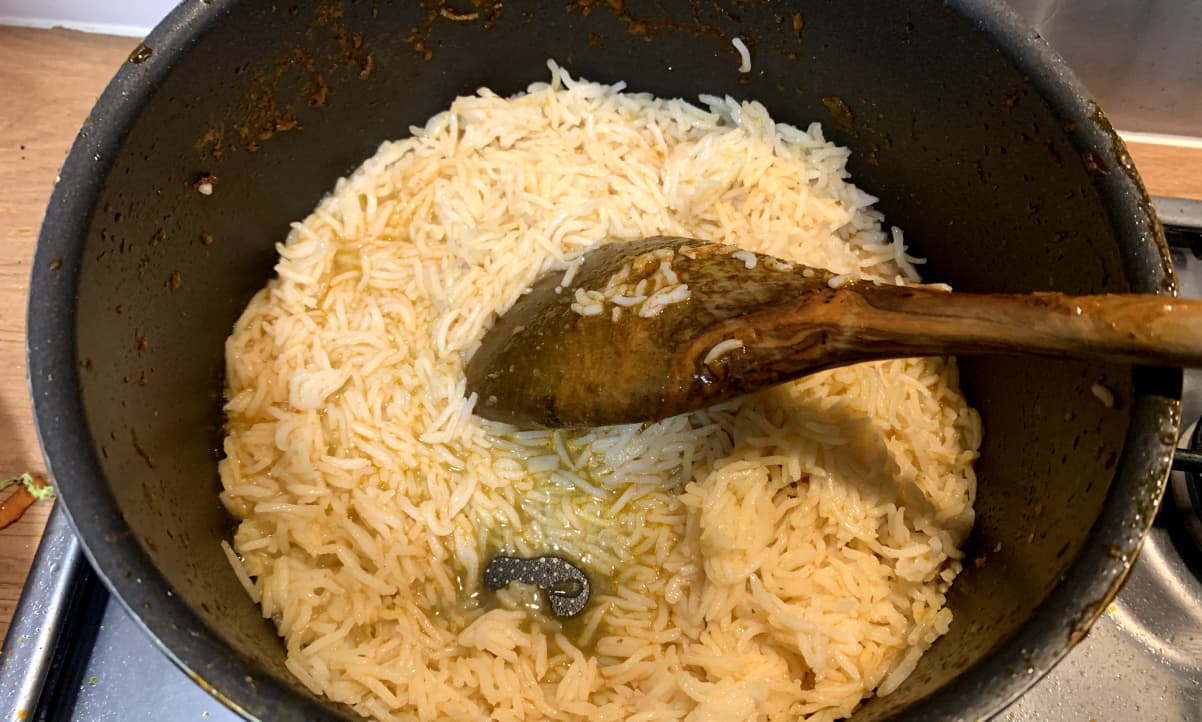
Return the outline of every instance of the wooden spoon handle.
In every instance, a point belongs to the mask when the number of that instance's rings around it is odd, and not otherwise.
[[[1069,296],[1057,293],[1014,295],[949,293],[931,289],[877,286],[858,282],[851,287],[834,291],[844,315],[840,322],[850,334],[839,342],[875,358],[892,345],[897,355],[978,354],[1036,354],[1057,357],[1092,357],[1150,365],[1202,366],[1202,302],[1150,295],[1109,295]],[[813,319],[812,308],[806,316]]]

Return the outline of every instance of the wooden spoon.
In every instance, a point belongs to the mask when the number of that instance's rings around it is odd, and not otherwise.
[[[1133,363],[1175,366],[1202,366],[1202,302],[1152,295],[972,294],[859,280],[706,241],[674,237],[655,237],[636,242],[605,244],[587,253],[569,284],[561,287],[565,271],[547,273],[491,327],[467,367],[467,389],[479,395],[474,412],[486,418],[526,426],[590,426],[655,420],[694,410],[828,368],[871,360],[932,355],[1027,354],[1054,357],[1093,357]],[[644,296],[661,286],[659,296],[633,306],[640,280]],[[658,301],[685,296],[678,284],[687,285],[687,298],[658,307]],[[597,300],[607,287],[620,298]]]

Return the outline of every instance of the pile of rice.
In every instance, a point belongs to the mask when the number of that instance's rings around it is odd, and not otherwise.
[[[492,320],[545,271],[568,268],[588,246],[662,234],[706,238],[869,279],[904,283],[918,278],[897,233],[885,234],[871,197],[846,181],[847,151],[826,141],[817,123],[805,130],[774,123],[762,105],[702,96],[702,107],[578,80],[552,63],[550,79],[509,100],[485,90],[461,99],[402,141],[385,143],[279,245],[278,277],[254,297],[228,340],[228,425],[220,471],[225,505],[240,521],[230,556],[250,592],[286,640],[288,668],[309,688],[378,720],[493,719],[684,720],[835,719],[848,715],[866,695],[889,693],[911,672],[919,656],[952,622],[944,594],[960,569],[958,546],[971,526],[980,420],[959,392],[954,360],[906,359],[841,368],[711,409],[649,425],[566,431],[520,431],[473,417],[462,370]],[[538,609],[541,596],[530,589],[480,594],[482,567],[499,552],[526,556],[559,553],[590,573],[595,596],[580,617],[558,622]]]

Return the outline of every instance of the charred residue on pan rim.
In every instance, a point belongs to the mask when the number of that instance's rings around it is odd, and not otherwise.
[[[329,77],[348,68],[356,71],[360,79],[370,78],[374,68],[374,56],[361,33],[350,30],[344,20],[345,14],[342,2],[330,2],[312,6],[297,3],[285,11],[288,18],[299,18],[303,13],[309,15],[302,33],[303,40],[266,65],[255,69],[235,68],[235,76],[247,78],[243,92],[246,99],[244,113],[228,121],[215,119],[207,125],[194,145],[202,156],[219,159],[224,153],[241,149],[250,152],[280,133],[302,129],[298,111],[299,106],[320,107],[325,106],[332,94]],[[281,86],[286,75],[298,69],[305,77],[295,99],[286,99]],[[314,49],[322,39],[335,43],[338,49],[315,54]]]

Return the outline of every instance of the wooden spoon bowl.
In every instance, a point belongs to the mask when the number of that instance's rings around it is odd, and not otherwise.
[[[524,426],[590,426],[654,420],[697,409],[830,368],[869,360],[932,355],[1030,354],[1057,357],[1101,357],[1128,362],[1180,366],[1202,365],[1202,303],[1148,295],[964,294],[923,286],[898,286],[857,279],[704,240],[656,236],[636,242],[604,244],[587,253],[574,273],[561,271],[546,274],[493,324],[467,366],[467,392],[477,394],[477,415]]]

